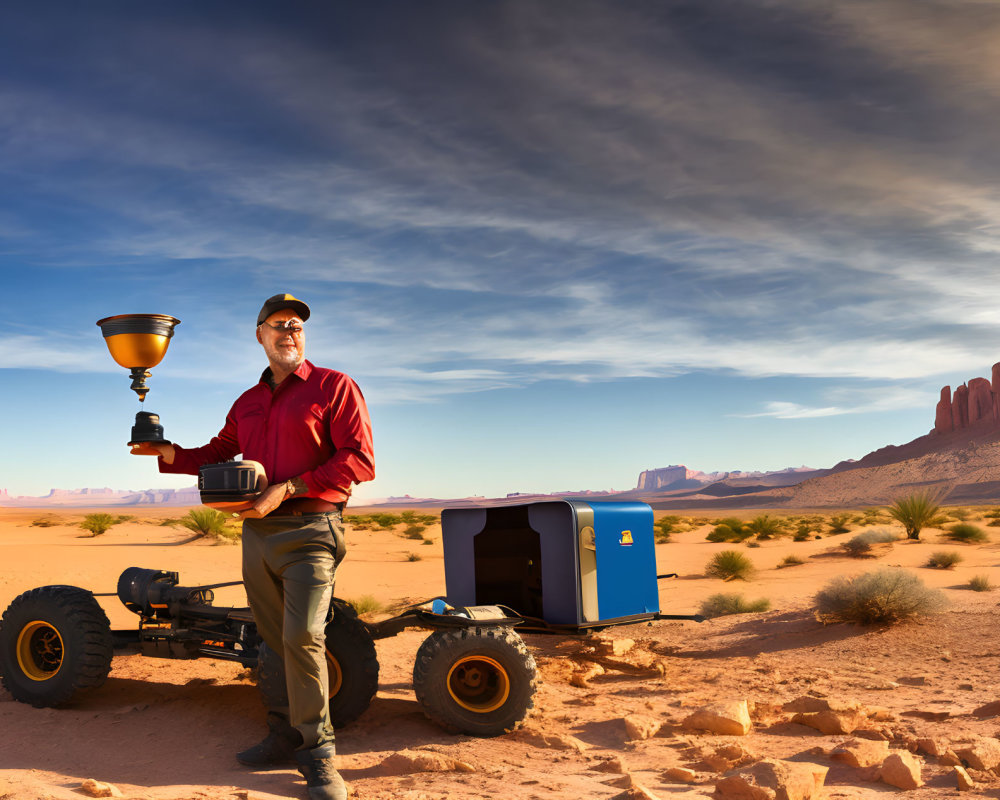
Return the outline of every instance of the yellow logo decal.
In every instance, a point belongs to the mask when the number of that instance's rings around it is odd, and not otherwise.
[[[633,539],[631,531],[625,530],[621,532],[620,545],[628,546],[633,544]]]

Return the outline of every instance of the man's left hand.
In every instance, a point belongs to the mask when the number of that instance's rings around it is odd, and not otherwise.
[[[287,482],[282,482],[269,486],[264,490],[254,503],[252,508],[243,513],[241,516],[253,518],[265,517],[279,506],[285,498],[287,493]]]

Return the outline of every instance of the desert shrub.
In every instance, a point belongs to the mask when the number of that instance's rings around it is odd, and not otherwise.
[[[33,520],[29,525],[33,527],[52,527],[60,524],[60,519],[50,516],[46,516]]]
[[[851,520],[851,515],[846,513],[844,513],[831,515],[829,522],[829,534],[838,534],[848,532],[849,528],[848,526]]]
[[[926,587],[916,575],[901,569],[885,568],[850,578],[843,577],[837,578],[815,595],[816,616],[822,623],[852,622],[865,624],[880,623],[892,623],[939,611],[948,603],[941,591]]]
[[[402,534],[404,538],[415,540],[423,540],[423,532],[426,528],[426,526],[419,524],[409,524]]]
[[[383,604],[376,599],[373,595],[367,594],[354,599],[351,599],[347,601],[355,610],[359,615],[371,613],[376,613],[384,609]]]
[[[970,589],[977,592],[982,592],[991,591],[995,588],[987,575],[978,575],[971,578],[968,583]]]
[[[239,531],[227,526],[227,516],[216,509],[210,508],[194,508],[189,510],[187,515],[179,520],[178,524],[202,536],[209,537],[224,541],[234,542],[239,540],[240,536]]]
[[[808,523],[801,523],[793,535],[792,540],[796,542],[808,541],[812,536],[812,529]]]
[[[85,516],[84,520],[78,524],[83,529],[91,532],[91,535],[95,537],[104,533],[112,527],[117,521],[112,515],[105,513],[92,513]]]
[[[411,510],[406,510],[399,513],[399,522],[407,524],[421,524],[425,526],[433,524],[439,521],[439,516],[432,514],[420,514]]]
[[[752,531],[748,530],[742,521],[736,518],[726,518],[715,522],[716,527],[705,537],[709,542],[741,542],[753,535]]]
[[[862,524],[867,525],[875,525],[884,523],[889,521],[889,519],[881,508],[875,507],[870,507],[862,511],[861,516]]]
[[[680,516],[669,515],[660,518],[654,522],[654,535],[656,543],[667,543],[671,541],[671,534],[675,532],[679,532],[683,527]]]
[[[706,567],[706,576],[715,577],[725,580],[748,580],[752,577],[755,570],[753,563],[748,557],[735,550],[725,550],[715,554]]]
[[[434,543],[433,539],[426,538],[422,540],[422,545],[433,545]]]
[[[700,604],[698,613],[707,618],[712,618],[730,615],[750,613],[759,613],[769,610],[771,605],[769,599],[763,598],[753,601],[746,601],[742,594],[725,594],[721,593],[710,596]]]
[[[169,527],[174,526],[180,524],[180,518],[166,518],[159,522],[159,526],[164,527]]]
[[[872,544],[891,542],[896,541],[898,537],[894,532],[882,529],[873,529],[856,535],[841,545],[849,556],[858,558],[871,557]]]
[[[989,540],[987,534],[980,528],[970,523],[961,522],[953,525],[944,533],[945,538],[955,542],[970,543],[981,543]]]
[[[887,513],[894,519],[903,525],[908,539],[919,539],[919,534],[922,529],[929,526],[937,519],[940,508],[934,495],[928,492],[922,492],[898,499],[887,509]]]
[[[746,547],[751,548],[760,548],[761,546],[760,542],[754,539],[745,541]]]
[[[115,524],[123,523],[126,522],[133,521],[137,518],[133,515],[117,515],[115,518]]]
[[[995,519],[1000,518],[1000,508],[994,508],[984,512],[983,517],[988,518]]]
[[[416,562],[422,560],[422,556],[416,553],[410,552],[406,553],[406,557],[407,556],[406,560],[409,562]]]
[[[988,523],[987,524],[988,527],[1000,527],[1000,518],[995,518],[997,519],[992,519],[992,521]]]
[[[963,560],[962,556],[957,551],[936,551],[930,555],[924,566],[937,569],[950,569]]]
[[[803,564],[806,562],[797,556],[793,555],[787,555],[776,567],[780,569]]]
[[[964,522],[968,520],[971,514],[969,509],[958,507],[954,508],[948,509],[947,514],[952,518],[960,522]]]
[[[747,524],[746,528],[752,532],[759,540],[767,540],[773,538],[782,534],[784,529],[784,521],[780,519],[764,514],[756,517]]]

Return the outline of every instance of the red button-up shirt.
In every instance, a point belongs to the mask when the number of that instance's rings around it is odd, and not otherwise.
[[[273,390],[268,383],[269,369],[264,372],[259,383],[242,394],[233,405],[219,434],[203,447],[187,449],[175,445],[176,453],[172,465],[159,458],[159,470],[164,473],[197,474],[201,465],[226,461],[241,453],[244,459],[258,461],[263,465],[270,485],[299,476],[309,488],[308,496],[334,503],[344,502],[349,496],[352,484],[374,479],[373,446],[370,419],[362,393],[352,379],[340,372],[316,367],[306,360]]]

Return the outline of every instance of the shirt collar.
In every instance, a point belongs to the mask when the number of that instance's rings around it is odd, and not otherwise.
[[[289,376],[294,375],[305,381],[309,378],[314,367],[307,359],[304,359],[297,369]],[[264,384],[269,387],[270,385],[270,380],[272,373],[269,365],[261,374],[259,382]]]

